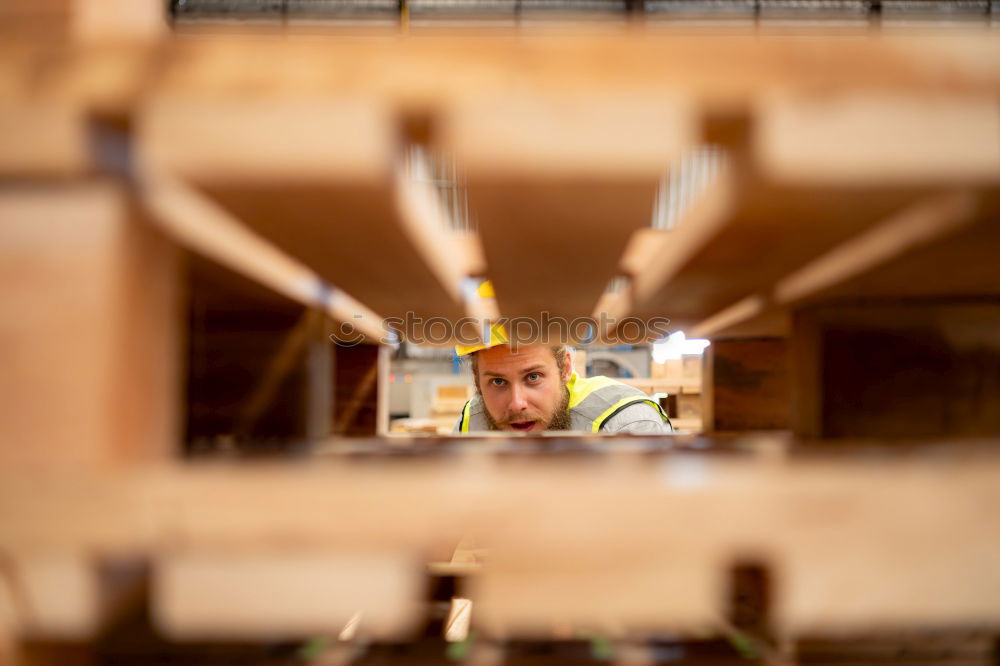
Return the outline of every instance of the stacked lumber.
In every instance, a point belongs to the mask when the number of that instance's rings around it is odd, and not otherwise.
[[[806,449],[807,455],[781,456],[789,441],[761,435],[712,443],[731,455],[712,457],[648,440],[596,437],[552,440],[521,443],[470,439],[445,458],[430,447],[399,459],[399,443],[372,444],[363,459],[350,447],[308,464],[148,466],[83,473],[67,471],[29,477],[5,474],[0,489],[0,549],[15,556],[16,583],[33,602],[27,607],[12,599],[18,626],[37,635],[83,637],[106,621],[110,587],[97,567],[127,557],[148,562],[155,624],[173,637],[188,639],[288,638],[337,631],[359,612],[358,636],[403,641],[420,630],[427,561],[461,536],[485,555],[465,585],[476,630],[497,639],[553,638],[570,625],[625,641],[670,632],[718,632],[728,616],[727,588],[733,567],[749,562],[768,571],[770,632],[791,637],[908,630],[996,628],[1000,613],[995,556],[1000,538],[993,516],[999,503],[995,440],[975,447],[939,446],[905,451],[867,448],[882,464]],[[572,449],[588,456],[589,465],[565,457]]]
[[[484,547],[483,565],[468,583],[472,628],[498,641],[596,630],[626,644],[665,632],[727,634],[726,587],[733,570],[767,570],[776,582],[767,632],[792,641],[816,635],[930,629],[995,631],[1000,623],[996,530],[1000,273],[993,262],[1000,243],[1000,46],[990,34],[810,36],[695,35],[603,28],[584,33],[299,38],[294,32],[132,40],[14,37],[0,44],[0,332],[9,360],[0,391],[0,657],[37,638],[94,639],[149,580],[155,627],[176,639],[280,639],[347,629],[373,640],[404,641],[421,627],[427,561],[468,535]],[[274,432],[313,444],[335,435],[383,434],[388,344],[400,338],[452,344],[438,329],[485,315],[520,317],[541,327],[605,315],[597,337],[613,343],[657,319],[713,340],[701,379],[707,430],[794,430],[800,438],[759,434],[746,440],[495,438],[471,441],[333,438],[333,460],[297,465],[177,464],[189,438],[203,436],[231,455],[233,437]],[[457,164],[476,230],[455,230],[433,182],[408,177],[405,157],[413,145]],[[219,358],[213,345],[236,338],[244,312],[268,320],[257,329],[268,359]],[[198,413],[183,401],[191,377],[235,383],[232,394]],[[710,178],[664,188],[708,143],[726,156]],[[469,277],[494,280],[495,313],[466,298]],[[833,441],[859,438],[884,443],[873,452]],[[51,3],[68,26],[79,3]],[[658,195],[669,199],[670,224],[658,224]],[[891,439],[920,444],[915,451],[885,452]],[[731,457],[699,453],[714,442]],[[192,284],[215,292],[185,299]],[[268,421],[275,403],[289,412]],[[984,438],[969,449],[957,439]]]

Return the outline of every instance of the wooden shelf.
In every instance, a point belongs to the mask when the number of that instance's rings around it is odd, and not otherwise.
[[[606,27],[584,34],[427,35],[417,38],[297,39],[284,35],[218,35],[126,44],[4,43],[0,67],[5,96],[0,172],[11,178],[64,177],[107,167],[106,156],[89,149],[92,125],[125,128],[137,180],[170,177],[312,272],[346,298],[342,314],[363,306],[374,319],[413,314],[455,320],[468,313],[460,288],[467,274],[493,278],[502,315],[580,317],[607,311],[617,316],[670,317],[672,327],[720,331],[765,315],[775,320],[755,329],[781,332],[787,310],[810,296],[783,283],[844,246],[929,206],[940,222],[924,236],[927,245],[951,236],[963,217],[937,199],[968,194],[992,217],[1000,160],[1000,48],[985,35],[795,37],[688,35]],[[732,167],[670,231],[649,229],[657,181],[701,140],[729,148]],[[450,153],[467,188],[481,237],[469,243],[449,232],[431,186],[408,181],[400,169],[407,140]],[[998,290],[986,271],[961,265],[962,253],[997,241],[988,233],[955,246],[947,288],[910,278],[933,255],[848,288],[845,293],[895,293],[899,284],[904,295]],[[890,252],[816,287],[816,297],[892,259]],[[612,298],[603,293],[610,280],[629,275],[632,285]],[[303,288],[292,280],[283,291]]]
[[[642,237],[643,248],[632,247],[625,267],[634,274],[632,312],[643,318],[669,315],[672,325],[706,336],[755,319],[780,327],[784,322],[766,310],[786,310],[808,298],[836,294],[836,285],[921,246],[931,245],[978,221],[985,223],[997,214],[996,198],[1000,179],[1000,103],[978,95],[950,98],[907,94],[891,97],[845,91],[825,96],[821,107],[809,96],[765,98],[723,138],[731,149],[728,168],[698,197],[675,229]],[[906,295],[960,294],[972,289],[998,294],[996,279],[984,278],[976,267],[955,266],[957,276],[939,284],[931,280],[901,281],[896,288]],[[991,245],[996,239],[984,233],[980,239]],[[855,293],[868,296],[860,284]],[[884,285],[882,293],[896,295]]]
[[[712,626],[726,596],[718,593],[733,559],[752,551],[784,585],[775,589],[776,625],[790,635],[912,626],[990,625],[1000,613],[994,552],[1000,547],[1000,534],[992,517],[999,501],[997,455],[949,442],[873,457],[869,449],[854,457],[847,446],[799,457],[785,438],[775,436],[764,454],[764,435],[755,435],[741,455],[696,458],[665,448],[651,454],[649,438],[591,438],[608,448],[589,451],[615,465],[582,465],[576,460],[530,453],[531,439],[467,439],[448,456],[428,455],[381,466],[348,454],[312,463],[149,467],[120,470],[51,470],[45,477],[5,474],[0,483],[0,548],[64,553],[127,554],[152,561],[154,615],[175,637],[234,638],[276,627],[287,633],[314,631],[321,617],[347,620],[357,609],[365,612],[360,630],[384,639],[405,635],[416,616],[423,558],[465,534],[483,546],[486,558],[470,589],[480,628],[489,635],[546,636],[553,616],[587,624],[610,618],[635,628],[684,630]],[[336,582],[344,594],[305,595],[318,581]],[[41,601],[65,606],[69,590]],[[510,454],[517,443],[525,445],[516,465]],[[580,516],[601,516],[600,529]],[[268,596],[248,595],[247,590],[269,590]],[[658,443],[687,441],[667,436]],[[664,601],[664,585],[675,591]],[[554,570],[551,562],[573,563]],[[588,602],[599,592],[602,604]]]
[[[767,288],[747,297],[735,306],[701,322],[692,329],[695,334],[718,338],[787,335],[790,322],[789,313],[794,308],[826,302],[867,302],[966,298],[971,299],[994,298],[1000,295],[1000,280],[989,259],[1000,245],[1000,199],[995,191],[979,193],[957,192],[920,200],[866,233],[848,240]]]
[[[174,174],[194,184],[208,199],[255,233],[312,270],[331,285],[353,297],[382,316],[405,318],[408,310],[421,317],[442,316],[453,321],[464,315],[459,289],[467,264],[461,260],[462,247],[454,243],[432,189],[395,174],[393,129],[382,106],[358,102],[317,102],[309,106],[278,101],[248,110],[237,104],[172,99],[168,96],[149,106],[141,118],[140,141],[147,170]],[[301,131],[289,135],[287,127],[297,127]]]
[[[694,146],[696,117],[693,109],[683,101],[659,94],[633,95],[605,99],[595,95],[526,93],[507,93],[499,104],[494,95],[472,94],[449,109],[443,120],[442,145],[454,156],[468,183],[469,201],[482,237],[488,273],[495,287],[501,314],[543,321],[543,312],[570,321],[593,314],[632,233],[652,223],[655,191],[669,163]],[[578,269],[569,269],[559,257],[569,257]]]
[[[124,558],[151,565],[151,616],[172,639],[276,638],[329,632],[363,612],[359,635],[397,642],[412,635],[432,554],[470,534],[488,555],[467,588],[484,638],[551,637],[555,622],[611,635],[698,631],[719,626],[734,565],[752,557],[773,577],[773,629],[782,637],[934,627],[995,627],[1000,620],[998,442],[965,448],[954,436],[996,434],[993,399],[1000,242],[1000,40],[980,32],[916,37],[712,35],[602,28],[578,34],[382,35],[332,39],[283,34],[170,37],[143,44],[59,42],[14,35],[0,46],[0,214],[4,268],[2,333],[14,352],[1,380],[5,448],[0,455],[0,651],[27,631],[63,640],[91,637],[106,617],[99,565]],[[379,339],[384,317],[458,317],[486,312],[464,302],[465,277],[492,277],[503,316],[668,316],[672,325],[705,335],[781,335],[794,314],[797,339],[719,345],[705,395],[755,418],[705,420],[737,427],[794,428],[801,434],[905,436],[928,424],[946,432],[914,453],[839,453],[765,435],[743,448],[703,436],[392,438],[330,442],[342,455],[291,464],[175,464],[184,349],[179,245],[310,310],[275,342],[261,378],[218,372],[218,381],[246,381],[251,414],[275,392],[292,356],[306,353],[307,440],[330,432],[365,432],[386,408],[387,347],[343,347],[331,363],[324,314]],[[666,171],[704,141],[729,150],[729,165],[670,231],[650,228],[655,192]],[[431,183],[408,180],[402,160],[412,142],[449,154],[468,193],[479,233],[451,232]],[[941,401],[933,388],[907,392],[927,339],[939,353],[928,376],[954,382],[955,402]],[[854,351],[871,328],[880,333],[889,382],[902,399],[882,400],[880,377]],[[856,315],[822,310],[842,301],[879,303],[869,326],[834,335]],[[696,412],[695,386],[640,377],[633,385],[672,390]],[[860,417],[846,398],[858,383],[872,396]],[[935,325],[907,338],[894,332],[941,314]]]

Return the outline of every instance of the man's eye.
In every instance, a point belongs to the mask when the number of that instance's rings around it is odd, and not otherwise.
[[[536,372],[532,373],[529,373],[527,376],[528,381],[533,382],[537,381],[541,378],[541,374]]]
[[[490,381],[491,385],[496,386],[502,386],[505,382],[506,381],[502,378],[491,378]]]

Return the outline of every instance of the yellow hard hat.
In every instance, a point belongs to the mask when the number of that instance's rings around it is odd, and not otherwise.
[[[471,345],[456,345],[455,350],[457,356],[465,356],[478,351],[492,347],[509,343],[505,327],[499,324],[491,324],[488,336],[482,342]],[[484,299],[490,299],[495,298],[495,294],[493,284],[488,280],[480,284],[476,291],[478,297]]]

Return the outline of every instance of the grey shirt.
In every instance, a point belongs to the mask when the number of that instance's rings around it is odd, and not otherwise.
[[[637,403],[624,409],[607,420],[601,430],[602,433],[617,434],[663,434],[672,432],[671,428],[662,418],[656,408],[648,403]]]

